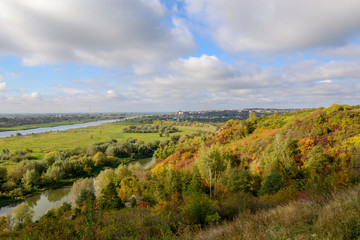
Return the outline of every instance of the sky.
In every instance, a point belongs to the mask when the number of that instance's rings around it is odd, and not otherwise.
[[[108,112],[154,112],[235,109],[259,107],[268,108],[302,108],[327,107],[334,103],[356,105],[360,104],[360,1],[356,0],[212,0],[63,0],[59,1],[37,0],[0,0],[0,113]]]

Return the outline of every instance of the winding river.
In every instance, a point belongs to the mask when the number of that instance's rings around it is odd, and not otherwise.
[[[127,120],[129,118],[124,118],[126,119],[120,119],[102,120],[91,122],[77,124],[65,125],[50,127],[38,128],[23,130],[8,131],[0,132],[0,138],[15,136],[18,134],[25,135],[41,133],[55,131],[63,131],[71,129],[82,128],[92,126],[96,126],[107,123],[111,123],[114,122]]]
[[[4,216],[11,211],[16,207],[21,204],[25,202],[34,210],[34,214],[32,220],[35,221],[45,214],[48,209],[52,207],[56,208],[60,206],[65,202],[71,203],[70,196],[69,197],[71,186],[58,189],[48,190],[40,194],[35,195],[26,199],[22,202],[10,205],[0,208],[0,216]],[[149,167],[154,162],[154,158],[147,158],[138,160],[139,163],[145,168]]]

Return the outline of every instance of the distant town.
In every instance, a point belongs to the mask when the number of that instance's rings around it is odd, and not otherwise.
[[[275,113],[281,114],[284,113],[288,113],[300,110],[298,109],[286,109],[264,108],[245,108],[247,109],[231,110],[215,110],[193,111],[179,111],[175,113],[171,114],[163,114],[152,116],[157,119],[162,120],[184,121],[189,120],[187,121],[212,122],[223,122],[227,121],[231,119],[236,119],[243,120],[248,118],[250,112],[255,112],[256,116],[259,117],[262,115],[271,115]]]

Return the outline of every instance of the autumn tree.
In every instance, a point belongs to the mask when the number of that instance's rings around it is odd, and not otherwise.
[[[105,154],[101,152],[97,152],[94,156],[93,159],[94,165],[97,166],[101,166],[105,164],[106,162],[106,156]]]
[[[94,187],[93,180],[90,178],[84,178],[86,179],[81,179],[76,181],[72,186],[70,192],[70,196],[71,200],[75,205],[76,201],[80,195],[81,191],[85,189],[85,190],[90,191],[94,191]]]
[[[219,145],[217,144],[212,146],[209,148],[204,147],[206,146],[202,146],[201,151],[200,157],[197,159],[196,164],[202,177],[207,179],[208,182],[210,187],[210,198],[212,195],[212,184],[214,181],[214,192],[216,192],[216,184],[221,172],[225,169],[227,158],[224,153],[224,152],[223,148]]]
[[[113,180],[117,177],[114,170],[110,169],[106,169],[106,170],[100,172],[100,174],[96,177],[95,182],[95,189],[98,194],[101,193],[104,188]]]

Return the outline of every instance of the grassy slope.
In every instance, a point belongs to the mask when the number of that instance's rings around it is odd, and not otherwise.
[[[315,200],[309,199],[302,201],[297,201],[268,210],[263,210],[253,214],[248,212],[242,213],[233,221],[220,226],[216,226],[206,229],[194,234],[190,232],[180,236],[179,239],[215,240],[244,239],[248,240],[263,239],[360,239],[360,184],[351,189],[334,193],[335,194],[323,196]]]

